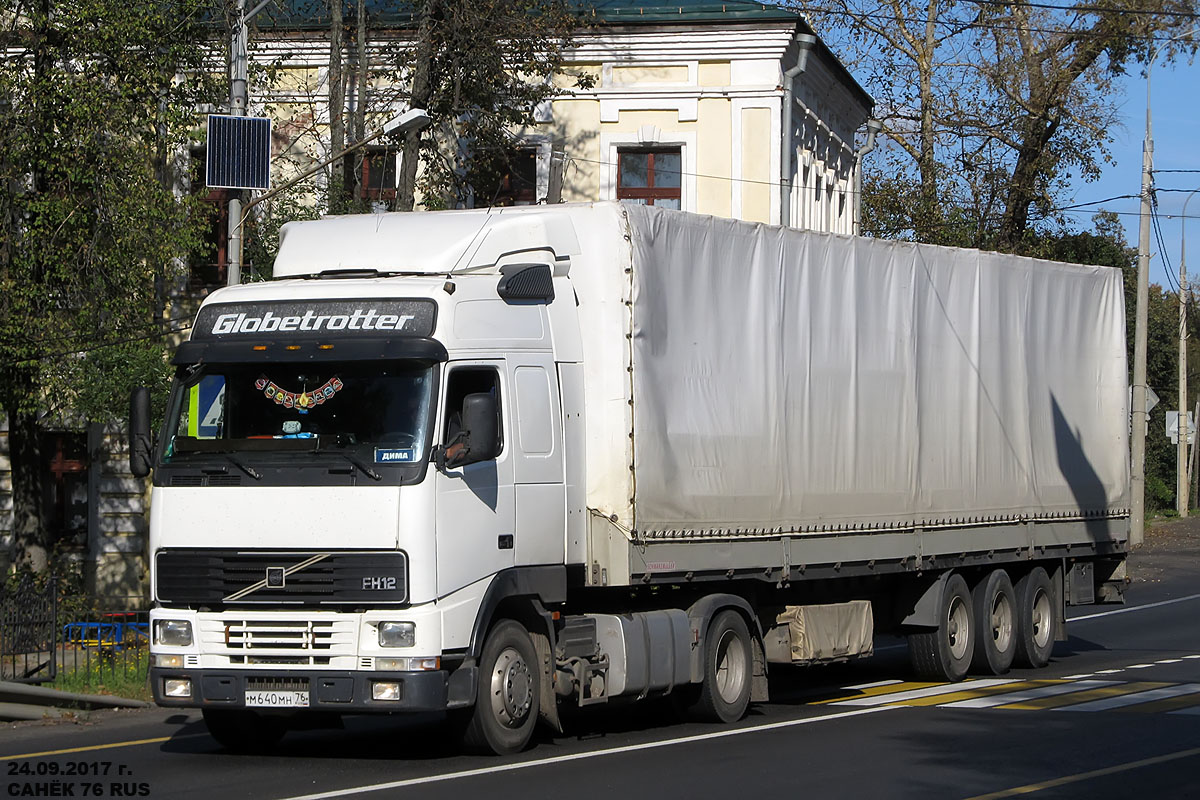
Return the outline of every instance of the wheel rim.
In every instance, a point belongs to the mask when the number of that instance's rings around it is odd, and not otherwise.
[[[991,611],[990,622],[991,634],[997,651],[1002,653],[1007,651],[1011,645],[1013,640],[1014,617],[1012,605],[1008,596],[999,592],[994,599]]]
[[[729,704],[737,703],[743,692],[746,681],[746,655],[745,642],[732,630],[725,630],[719,642],[716,655],[717,661],[716,686],[717,692],[723,701]]]
[[[1036,593],[1032,607],[1031,631],[1033,643],[1040,649],[1044,648],[1049,643],[1051,634],[1051,614],[1049,597],[1045,591],[1040,590]]]
[[[958,596],[952,598],[947,613],[947,636],[951,656],[956,660],[965,658],[969,649],[969,615],[966,605]]]
[[[533,693],[533,677],[528,665],[520,653],[515,648],[505,648],[498,657],[491,675],[491,706],[496,717],[506,728],[518,728],[528,716],[532,705]]]

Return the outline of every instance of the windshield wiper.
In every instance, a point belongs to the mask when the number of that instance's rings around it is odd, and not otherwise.
[[[342,451],[327,451],[324,452],[333,452],[345,459],[375,481],[377,482],[382,480],[382,476],[373,470],[367,463],[356,456],[350,453]]]
[[[255,469],[247,465],[242,463],[231,455],[227,453],[222,453],[225,459],[227,460],[254,480],[262,480],[262,475]]]

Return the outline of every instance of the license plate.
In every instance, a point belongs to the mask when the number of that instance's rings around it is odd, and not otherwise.
[[[245,694],[245,706],[250,707],[309,707],[309,693],[305,691],[281,691],[247,690]]]

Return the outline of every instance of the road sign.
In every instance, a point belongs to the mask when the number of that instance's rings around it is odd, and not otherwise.
[[[1174,444],[1178,444],[1179,426],[1179,411],[1166,411],[1166,434]],[[1191,446],[1195,441],[1196,427],[1192,412],[1187,412],[1187,443]]]

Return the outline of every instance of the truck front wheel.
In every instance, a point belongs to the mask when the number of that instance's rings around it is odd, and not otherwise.
[[[513,620],[503,620],[489,634],[481,655],[477,699],[463,735],[464,746],[473,751],[503,755],[519,752],[529,744],[538,718],[540,703],[540,668],[532,641],[524,628]]]
[[[965,677],[971,664],[974,647],[974,617],[971,594],[963,577],[954,573],[943,584],[939,605],[938,624],[936,628],[909,634],[908,641],[912,666],[919,676],[955,682]]]

